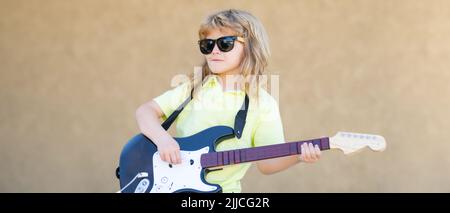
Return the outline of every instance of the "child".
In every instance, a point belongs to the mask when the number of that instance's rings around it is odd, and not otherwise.
[[[267,65],[269,54],[268,38],[260,21],[248,12],[231,9],[212,14],[201,24],[199,31],[199,48],[205,59],[202,69],[201,80],[196,83],[193,76],[190,82],[184,83],[141,105],[136,112],[136,116],[140,131],[155,143],[162,160],[174,164],[181,164],[179,144],[161,127],[160,120],[164,120],[191,95],[191,90],[194,89],[194,96],[177,118],[176,137],[187,137],[213,126],[222,125],[233,127],[236,114],[241,107],[247,93],[250,101],[244,129],[240,138],[235,137],[224,141],[218,144],[216,151],[221,151],[276,144],[285,142],[278,105],[274,98],[259,85],[259,78]],[[270,159],[256,162],[258,170],[264,174],[270,174],[281,171],[302,161],[311,163],[317,161],[320,156],[320,149],[310,144],[301,147],[303,155]],[[241,180],[251,164],[244,163],[226,166],[222,169],[208,173],[206,177],[207,182],[218,184],[222,187],[223,192],[241,192]]]

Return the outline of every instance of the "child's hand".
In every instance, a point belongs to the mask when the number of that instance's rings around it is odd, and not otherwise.
[[[180,164],[181,162],[180,148],[178,143],[172,138],[169,139],[159,144],[158,147],[159,154],[162,160],[171,164]]]
[[[303,154],[300,154],[300,161],[308,163],[313,163],[320,159],[321,151],[317,144],[314,147],[312,143],[303,143],[301,146],[301,153]]]

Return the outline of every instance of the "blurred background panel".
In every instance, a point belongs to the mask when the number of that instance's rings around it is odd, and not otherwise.
[[[134,113],[138,106],[171,88],[171,79],[177,75],[190,74],[203,60],[197,46],[197,31],[201,21],[209,14],[223,9],[234,8],[249,11],[261,20],[269,35],[272,52],[268,74],[279,78],[279,88],[272,93],[279,102],[287,141],[293,141],[333,135],[340,131],[350,131],[383,135],[389,144],[385,152],[377,153],[366,150],[351,156],[345,156],[339,151],[325,151],[321,160],[314,164],[300,164],[280,173],[268,176],[260,174],[254,166],[250,169],[243,181],[243,192],[450,192],[450,144],[447,140],[450,134],[450,2],[443,0],[379,0],[225,1],[77,0],[0,0],[0,192],[115,192],[120,188],[114,173],[122,147],[138,130]]]

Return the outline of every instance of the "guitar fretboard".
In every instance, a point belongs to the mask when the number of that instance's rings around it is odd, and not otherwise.
[[[219,152],[214,152],[203,154],[201,157],[201,164],[203,168],[207,168],[250,162],[267,159],[282,157],[301,154],[301,145],[304,143],[311,143],[314,145],[318,145],[321,150],[326,150],[330,149],[329,138],[325,136],[324,138],[286,143],[273,145],[250,148],[239,149]]]

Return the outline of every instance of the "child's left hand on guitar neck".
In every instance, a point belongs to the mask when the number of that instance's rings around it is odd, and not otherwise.
[[[272,174],[286,169],[300,162],[313,163],[319,160],[321,155],[321,150],[317,145],[315,146],[311,143],[305,143],[301,145],[301,153],[303,153],[299,155],[295,155],[279,158],[269,159],[261,161],[256,162],[257,167],[260,172],[264,174]]]

